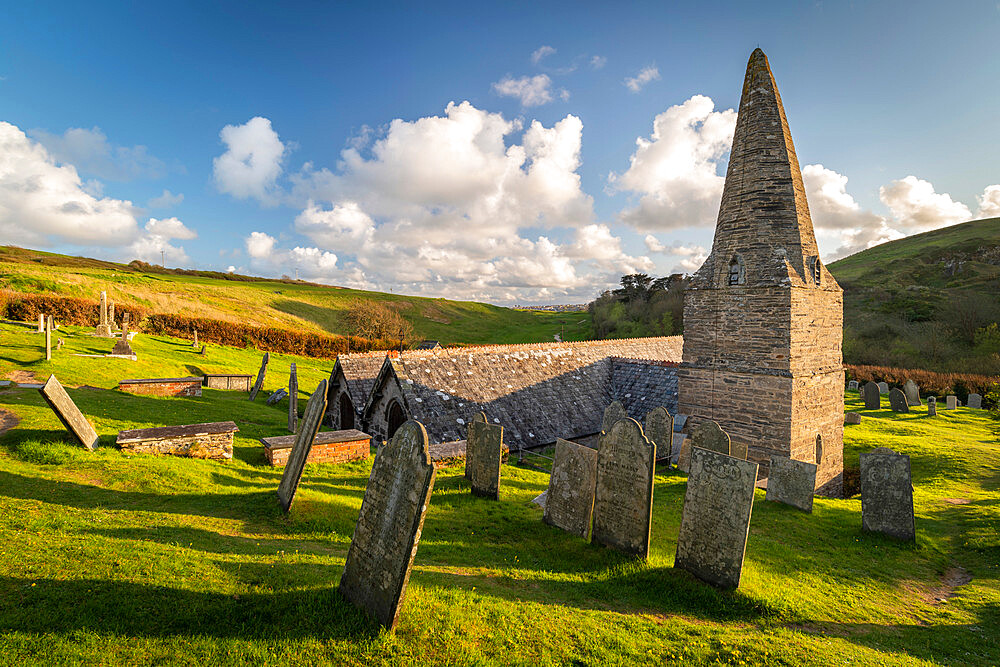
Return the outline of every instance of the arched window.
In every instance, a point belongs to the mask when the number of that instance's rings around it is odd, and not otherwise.
[[[339,428],[343,430],[355,428],[355,413],[353,405],[346,393],[342,393],[340,397],[339,404],[340,421]]]
[[[745,266],[741,256],[737,253],[731,260],[729,268],[727,284],[731,286],[736,285],[744,285],[746,280],[745,270]]]
[[[815,444],[815,463],[818,465],[822,463],[823,453],[823,442],[821,434],[817,434]]]
[[[405,414],[401,406],[397,400],[393,399],[387,409],[386,415],[387,427],[386,437],[391,438],[398,429],[406,420]]]
[[[822,273],[821,268],[821,263],[819,258],[814,256],[810,258],[809,262],[814,284],[820,285]]]

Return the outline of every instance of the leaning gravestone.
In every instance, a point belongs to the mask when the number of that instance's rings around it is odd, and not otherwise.
[[[890,449],[881,447],[860,455],[860,475],[862,503],[862,526],[865,531],[882,533],[898,539],[915,541],[915,529],[909,456],[898,454]]]
[[[982,409],[982,396],[977,393],[969,393],[966,404],[968,408]]]
[[[813,463],[791,459],[786,457],[771,455],[765,500],[778,502],[790,505],[806,512],[812,512],[816,476],[818,466]]]
[[[499,488],[503,442],[503,426],[488,423],[486,415],[481,412],[474,416],[469,424],[466,443],[465,476],[471,483],[471,491],[473,495],[499,500]]]
[[[877,384],[873,382],[869,382],[864,385],[862,392],[865,404],[865,408],[869,410],[877,410],[881,408],[880,390]]]
[[[845,423],[849,425],[856,425],[860,424],[862,420],[862,416],[858,413],[854,412],[846,413]]]
[[[280,388],[271,394],[266,400],[266,405],[275,405],[288,395],[288,391],[284,388]]]
[[[435,471],[429,455],[427,432],[420,423],[412,420],[402,424],[388,444],[379,448],[367,485],[339,586],[342,595],[390,630],[394,628],[404,600],[411,568],[416,554],[425,515],[433,487]]]
[[[683,507],[674,566],[688,571],[704,581],[723,588],[735,588],[739,586],[753,502],[753,497],[758,467],[756,463],[740,460],[712,451],[697,447],[692,450],[690,471]]]
[[[249,401],[254,401],[261,388],[266,376],[267,368],[269,361],[269,352],[265,352],[262,358],[261,366],[252,389],[249,396]]]
[[[927,403],[928,407],[928,416],[937,416],[936,400],[937,400],[935,396],[930,396]]]
[[[290,368],[288,391],[289,400],[288,417],[288,430],[293,433],[297,431],[298,413],[297,407],[298,391],[297,372],[295,363],[291,363]]]
[[[946,409],[953,410],[957,409],[957,397],[954,395],[950,395],[946,397]]]
[[[889,385],[885,382],[878,382],[877,385],[881,394],[883,395],[888,394],[889,390]]]
[[[907,379],[903,387],[903,392],[905,395],[907,404],[910,406],[919,406],[921,403],[918,385],[910,379]]]
[[[646,415],[644,422],[644,434],[656,447],[658,458],[666,461],[668,468],[671,461],[673,442],[673,418],[664,406],[656,407]]]
[[[648,558],[656,449],[654,444],[646,439],[639,424],[633,419],[625,418],[616,422],[600,441],[598,452],[593,518],[592,542],[614,548],[625,553],[643,558]]]
[[[297,435],[283,473],[278,489],[278,495],[279,503],[284,511],[288,512],[292,503],[314,440],[321,426],[321,421],[326,409],[326,402],[327,380],[322,380],[316,390],[308,401],[302,424],[298,431]]]
[[[609,433],[612,426],[620,420],[628,418],[628,415],[621,402],[615,400],[606,408],[603,414],[601,430],[602,433]]]
[[[598,451],[563,439],[557,439],[551,475],[545,500],[543,520],[548,524],[587,539],[589,535],[591,526],[596,482]]]
[[[909,406],[905,394],[900,390],[894,387],[889,393],[890,409],[895,412],[909,412]]]
[[[859,384],[857,380],[850,380],[848,386],[848,390],[854,391],[858,391],[859,389]]]
[[[54,375],[50,375],[47,381],[39,390],[43,398],[63,424],[78,441],[89,450],[94,450],[98,441],[98,437],[93,427],[80,411]]]

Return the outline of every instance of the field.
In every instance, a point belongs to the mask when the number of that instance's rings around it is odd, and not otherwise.
[[[531,499],[547,487],[547,475],[509,463],[503,467],[500,503],[472,497],[459,467],[439,470],[403,611],[395,633],[385,633],[340,597],[336,589],[372,462],[309,466],[290,515],[281,515],[275,497],[280,472],[265,465],[258,437],[285,433],[286,408],[249,402],[243,393],[205,390],[203,398],[151,398],[95,387],[68,390],[102,437],[93,454],[69,443],[65,431],[34,389],[0,389],[0,407],[21,421],[0,438],[0,664],[471,664],[767,664],[772,665],[907,664],[996,665],[1000,661],[1000,452],[986,412],[962,408],[928,419],[925,407],[906,414],[864,410],[857,394],[847,393],[847,408],[865,415],[862,425],[845,427],[847,467],[856,469],[860,453],[884,445],[911,456],[918,537],[913,545],[861,532],[860,498],[817,498],[812,515],[764,501],[763,491],[756,494],[741,588],[721,593],[672,567],[686,477],[663,467],[655,476],[651,559],[639,563],[545,525]],[[170,374],[188,364],[254,372],[260,359],[256,352],[210,346],[208,360],[197,359],[179,340],[137,337],[136,347],[149,366],[88,366],[93,360],[61,354],[49,364],[28,360],[41,337],[4,325],[2,345],[5,369],[25,364],[42,376],[53,369],[66,383],[108,387],[124,375]],[[229,463],[125,455],[112,445],[119,429],[227,419],[239,424],[234,459]],[[268,385],[272,389],[287,380],[282,369]],[[327,369],[309,368],[307,386]]]

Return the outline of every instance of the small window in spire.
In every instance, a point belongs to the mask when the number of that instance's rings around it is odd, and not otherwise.
[[[727,284],[731,286],[736,285],[741,285],[745,284],[745,267],[741,256],[737,254],[733,256],[729,268]]]
[[[820,285],[822,275],[820,258],[816,257],[810,257],[810,266],[813,279],[816,285]]]

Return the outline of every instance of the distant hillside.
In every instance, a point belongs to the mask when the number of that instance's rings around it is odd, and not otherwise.
[[[937,370],[1000,374],[1000,331],[996,322],[1000,317],[1000,217],[963,223],[885,243],[832,263],[828,267],[845,291],[845,361]]]
[[[586,312],[547,312],[511,309],[474,302],[404,296],[321,285],[302,281],[266,279],[213,272],[165,269],[140,263],[129,265],[25,249],[0,245],[0,287],[18,292],[97,299],[103,289],[116,304],[144,306],[148,311],[321,333],[349,334],[344,317],[351,303],[360,298],[384,302],[413,325],[415,337],[438,340],[442,343],[499,343],[552,341],[557,333],[567,340],[582,340],[590,337],[589,321]]]

